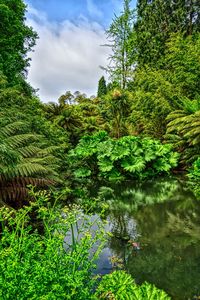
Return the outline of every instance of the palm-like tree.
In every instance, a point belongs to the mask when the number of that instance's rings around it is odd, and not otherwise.
[[[66,106],[65,108],[60,115],[56,118],[55,122],[60,126],[66,130],[70,132],[76,128],[80,128],[82,124],[81,119],[81,117],[77,112],[73,106]]]
[[[167,126],[167,136],[179,146],[183,150],[189,147],[190,159],[194,160],[199,152],[200,148],[200,100],[196,100],[190,101],[189,100],[184,102],[184,109],[175,111],[169,114],[167,118],[169,122]]]
[[[64,108],[64,106],[59,103],[51,102],[48,103],[43,105],[44,113],[45,111],[47,119],[51,120],[52,121],[61,114]]]

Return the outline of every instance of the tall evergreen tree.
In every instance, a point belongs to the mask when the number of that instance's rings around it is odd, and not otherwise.
[[[116,15],[109,29],[106,31],[107,37],[109,42],[107,46],[111,47],[112,53],[109,58],[110,62],[109,67],[105,68],[109,74],[112,82],[117,82],[119,86],[123,89],[127,87],[128,80],[130,76],[130,73],[133,67],[135,56],[134,57],[135,51],[135,43],[134,22],[134,11],[130,7],[131,0],[124,0],[124,6],[123,11],[119,17]]]
[[[35,43],[37,36],[36,32],[33,31],[33,29],[25,24],[25,20],[26,6],[22,0],[0,0],[0,70],[8,79],[9,84],[23,82],[25,77],[27,68],[29,65],[29,58],[27,58],[27,53],[31,50]]]
[[[105,80],[104,76],[102,76],[99,81],[98,84],[98,90],[97,95],[98,97],[102,97],[102,96],[106,95],[107,91],[106,81]]]

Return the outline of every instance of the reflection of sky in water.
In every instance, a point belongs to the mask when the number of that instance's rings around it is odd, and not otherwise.
[[[114,256],[118,257],[118,251],[115,251],[111,246],[113,239],[117,239],[122,248],[124,246],[124,242],[128,244],[128,240],[124,241],[120,230],[115,223],[113,219],[108,216],[106,223],[101,220],[98,215],[89,216],[84,215],[84,216],[80,212],[78,223],[73,225],[73,229],[75,240],[78,241],[83,237],[83,232],[87,227],[93,237],[100,228],[96,225],[97,221],[102,223],[105,231],[106,232],[114,232],[113,238],[108,238],[108,240],[100,255],[98,260],[96,263],[97,267],[94,273],[97,274],[109,274],[112,270],[112,266],[110,258]],[[129,216],[124,215],[126,224],[126,239],[129,239],[133,241],[137,240],[139,236],[136,229],[137,225],[136,221],[134,219],[130,219]],[[72,235],[71,231],[67,232],[64,241],[64,247],[67,249],[72,246]],[[90,250],[91,256],[97,250],[98,244],[97,242]],[[87,221],[84,220],[86,216]],[[92,226],[89,225],[92,224]]]
[[[113,256],[113,252],[110,248],[106,247],[105,247],[99,257],[99,260],[97,262],[97,269],[95,270],[95,274],[102,274],[102,275],[110,273],[112,269],[112,265],[110,260],[111,259],[109,258]]]

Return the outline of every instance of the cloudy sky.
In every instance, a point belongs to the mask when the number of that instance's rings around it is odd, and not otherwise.
[[[29,72],[28,80],[34,88],[39,88],[39,95],[42,101],[46,102],[51,101],[56,101],[60,95],[69,90],[73,92],[78,90],[85,93],[89,96],[96,94],[97,84],[99,79],[104,73],[99,66],[106,66],[109,53],[109,48],[101,46],[106,43],[105,30],[109,25],[115,13],[118,15],[122,10],[122,0],[25,0],[28,6],[27,19],[27,23],[37,31],[39,38],[31,56],[32,60]],[[135,0],[133,0],[131,5],[135,6]]]

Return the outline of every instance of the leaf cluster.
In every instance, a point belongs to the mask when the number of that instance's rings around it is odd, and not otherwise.
[[[130,275],[122,271],[115,271],[112,273],[104,276],[97,290],[96,294],[98,295],[98,299],[107,299],[124,300],[128,299],[137,300],[170,300],[171,298],[163,291],[148,283],[144,283],[140,286],[137,285]]]
[[[170,170],[177,165],[179,155],[173,151],[172,145],[168,144],[162,144],[158,140],[154,140],[149,138],[142,138],[134,136],[126,136],[119,139],[118,140],[109,138],[104,131],[92,136],[86,136],[82,138],[76,148],[70,151],[69,158],[70,163],[76,177],[81,178],[92,176],[97,176],[109,179],[110,180],[119,180],[125,178],[143,178],[155,176],[161,173],[169,173]]]

